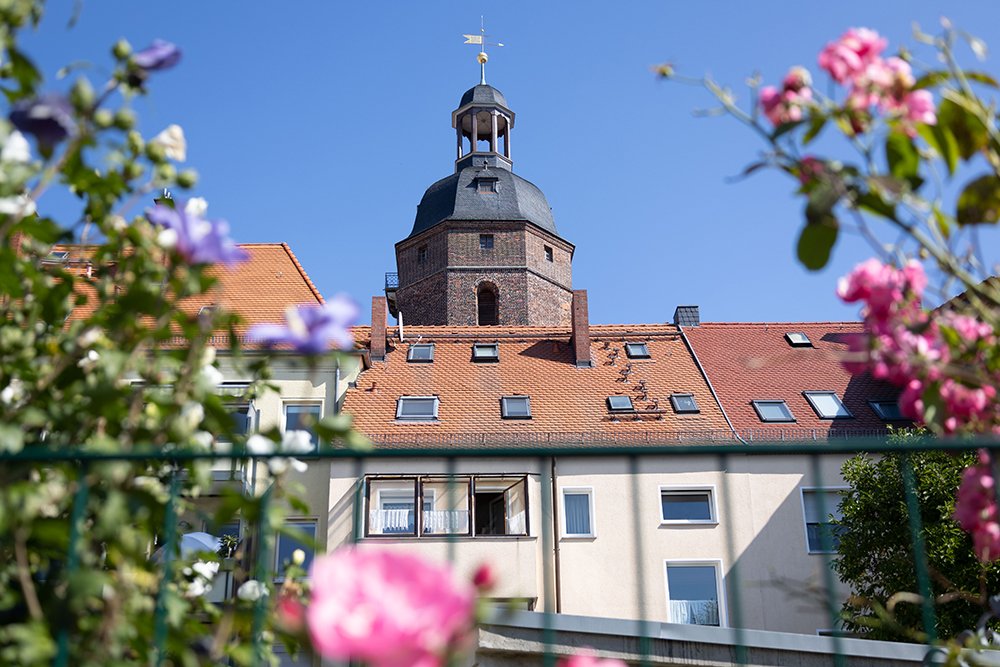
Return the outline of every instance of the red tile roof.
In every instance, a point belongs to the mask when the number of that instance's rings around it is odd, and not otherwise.
[[[498,444],[507,445],[590,443],[660,444],[683,440],[732,439],[731,432],[676,327],[669,325],[591,326],[592,368],[576,368],[568,328],[414,326],[405,328],[405,342],[398,341],[398,330],[390,328],[386,361],[374,363],[360,374],[356,387],[348,390],[343,409],[354,416],[356,428],[379,442],[400,445]],[[396,420],[397,399],[402,396],[439,396],[439,420],[431,422],[408,422]],[[528,420],[501,419],[501,396],[530,395],[532,419]],[[500,363],[472,362],[472,345],[477,342],[499,344]],[[697,414],[676,414],[671,407],[670,394],[693,393],[701,411]],[[433,363],[407,362],[408,347],[417,342],[435,344]],[[610,414],[606,399],[616,393],[631,396],[637,414]],[[623,342],[646,342],[652,357],[647,360],[626,358]],[[358,327],[355,335],[364,347],[369,345],[370,328]]]
[[[842,367],[841,360],[851,338],[863,334],[863,325],[858,322],[793,322],[789,323],[707,323],[683,329],[734,427],[745,436],[779,437],[783,434],[803,436],[803,429],[816,432],[824,438],[830,430],[863,430],[882,431],[886,424],[875,413],[867,401],[885,399],[894,400],[899,392],[895,387],[876,380],[868,374],[853,376]],[[804,391],[835,391],[854,418],[832,420],[819,418],[803,394]],[[751,400],[783,399],[796,419],[794,423],[763,423],[752,406]],[[803,332],[809,337],[813,347],[792,347],[785,338],[787,332]]]

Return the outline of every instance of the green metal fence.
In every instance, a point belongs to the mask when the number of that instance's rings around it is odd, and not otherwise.
[[[551,517],[554,510],[550,470],[551,459],[618,459],[627,461],[633,497],[638,497],[639,474],[643,461],[653,458],[670,461],[691,457],[713,457],[719,472],[728,470],[733,457],[770,457],[794,455],[805,457],[813,480],[821,479],[821,459],[834,455],[912,453],[928,451],[966,452],[978,447],[1000,451],[1000,441],[989,441],[917,439],[898,445],[883,438],[796,442],[755,442],[751,445],[711,442],[704,444],[676,443],[636,447],[621,445],[491,447],[483,446],[396,448],[386,445],[364,452],[325,447],[310,457],[311,461],[327,461],[346,466],[359,481],[366,470],[384,461],[403,459],[445,461],[449,478],[453,479],[458,461],[493,459],[535,459],[541,486],[541,523],[531,531],[541,539],[543,554],[552,554],[557,538]],[[0,465],[9,470],[17,466],[36,467],[70,464],[78,470],[71,508],[69,543],[63,575],[69,578],[78,566],[80,544],[84,541],[89,492],[87,472],[92,466],[118,462],[150,463],[179,466],[197,460],[231,461],[233,465],[251,465],[283,454],[250,457],[239,451],[228,454],[188,451],[149,451],[105,452],[29,447],[17,453],[0,453]],[[907,455],[903,457],[903,480],[924,630],[932,645],[937,639],[935,610],[914,481],[914,472]],[[164,590],[170,581],[172,559],[177,558],[177,504],[183,490],[182,475],[172,475],[165,507],[163,573],[156,605],[154,639],[159,664],[165,664],[169,628],[166,615]],[[727,582],[719,594],[729,593],[728,608],[731,629],[734,637],[733,657],[736,664],[748,664],[745,622],[747,611],[731,527],[724,526],[726,537]],[[832,629],[837,627],[843,601],[835,594],[835,575],[830,566],[833,550],[829,531],[820,531],[823,549],[825,601]],[[265,520],[252,528],[259,545],[252,573],[259,582],[272,578],[274,532]],[[639,664],[650,664],[653,631],[645,596],[641,596],[642,616],[638,626]],[[639,574],[639,590],[646,590],[641,562],[643,532],[637,512],[633,512],[632,532],[636,562],[630,565]],[[549,648],[557,643],[556,620],[549,599],[541,615],[543,643]],[[264,640],[261,631],[266,622],[267,602],[263,597],[256,604],[253,623],[253,638],[259,659]],[[63,628],[58,636],[56,666],[71,665],[69,628]],[[361,538],[362,485],[358,483],[354,503],[354,539]],[[832,664],[847,665],[842,646],[843,638],[834,633]],[[731,517],[732,494],[725,487],[720,494],[724,516]],[[552,567],[542,567],[545,591],[554,590]],[[832,512],[823,494],[817,495],[821,517]],[[555,665],[556,655],[547,649],[542,657],[543,665]],[[450,556],[463,538],[448,535]],[[268,492],[258,498],[263,513],[269,501]]]

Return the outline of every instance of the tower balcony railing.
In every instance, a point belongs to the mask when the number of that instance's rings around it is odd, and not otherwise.
[[[390,291],[398,289],[399,285],[399,280],[397,272],[385,272],[385,290]]]

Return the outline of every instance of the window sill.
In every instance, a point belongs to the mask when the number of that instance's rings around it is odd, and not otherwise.
[[[715,526],[719,525],[719,521],[715,520],[661,520],[660,526],[669,526],[673,527],[680,526]]]
[[[537,536],[523,535],[485,535],[471,536],[467,534],[426,534],[418,536],[411,533],[403,534],[378,534],[366,535],[364,539],[382,540],[389,539],[399,539],[409,541],[443,542],[454,541],[468,542],[473,541],[489,541],[494,540],[499,541],[536,540]]]
[[[408,424],[437,424],[441,423],[441,420],[436,418],[434,419],[395,419],[391,423],[403,425]]]
[[[579,541],[592,541],[596,539],[596,534],[572,534],[570,535],[562,535],[560,540]]]
[[[827,551],[815,550],[807,550],[807,555],[834,555],[839,552],[836,550]]]

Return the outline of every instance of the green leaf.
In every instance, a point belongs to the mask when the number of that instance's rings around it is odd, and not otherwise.
[[[917,79],[913,87],[915,89],[921,89],[936,86],[948,81],[951,77],[950,71],[942,70],[928,72]]]
[[[918,175],[920,161],[918,153],[912,141],[904,132],[891,132],[886,139],[885,150],[890,173],[895,177],[910,183],[911,187],[916,189],[922,181]]]
[[[957,205],[956,219],[959,225],[987,223],[997,223],[1000,218],[1000,177],[991,174],[982,176],[967,184],[959,197]]]
[[[811,222],[806,224],[800,235],[797,246],[797,255],[800,262],[808,269],[812,271],[818,271],[826,266],[838,236],[839,224],[836,218],[832,213],[828,213],[825,219],[820,222]]]
[[[959,155],[959,149],[955,137],[945,125],[939,123],[934,125],[918,124],[918,131],[921,136],[940,156],[945,163],[949,176],[954,175]]]
[[[810,122],[810,127],[803,137],[802,141],[802,145],[805,146],[812,142],[819,134],[825,126],[828,119],[826,116],[819,114],[812,115]]]
[[[771,136],[771,140],[776,140],[782,136],[804,124],[807,121],[801,120],[797,121],[784,123],[776,127]]]
[[[949,98],[945,98],[937,108],[938,124],[950,131],[956,141],[959,152],[963,160],[967,160],[973,155],[987,146],[989,142],[987,130],[977,116],[970,110]]]
[[[950,238],[953,219],[942,212],[939,207],[935,205],[932,210],[933,218],[941,234],[946,240]]]
[[[858,196],[856,200],[858,208],[862,209],[879,216],[892,220],[896,220],[896,212],[895,205],[886,201],[876,192],[869,191]]]
[[[967,79],[995,88],[1000,88],[1000,84],[995,78],[988,74],[983,72],[975,72],[965,71],[964,74]]]

